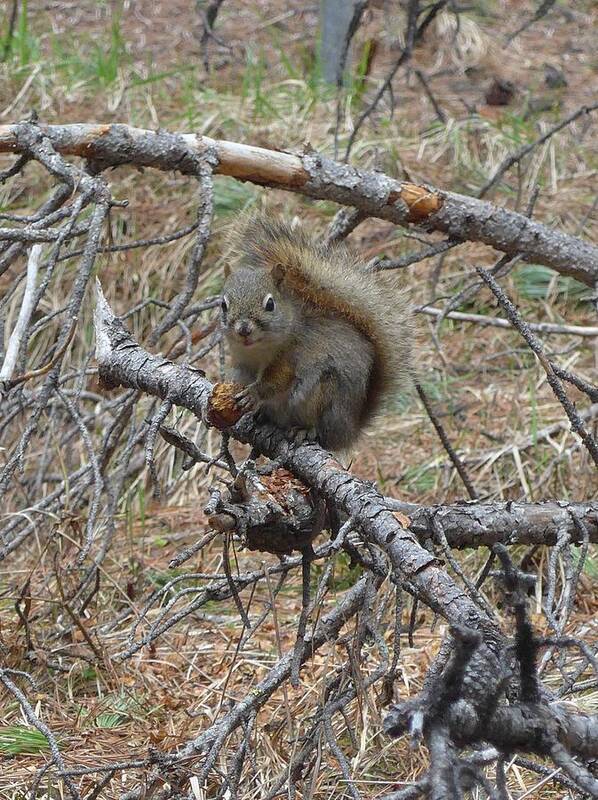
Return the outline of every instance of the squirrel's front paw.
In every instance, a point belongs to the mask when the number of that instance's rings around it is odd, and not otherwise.
[[[258,410],[260,405],[260,400],[257,394],[256,389],[254,384],[249,384],[234,396],[235,402],[239,409],[243,411],[243,413],[247,413]]]

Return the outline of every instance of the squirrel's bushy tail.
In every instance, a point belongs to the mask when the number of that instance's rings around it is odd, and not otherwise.
[[[281,290],[294,293],[307,309],[323,315],[343,318],[361,332],[374,346],[374,363],[362,422],[376,413],[386,401],[403,391],[411,384],[413,371],[412,348],[414,333],[413,317],[406,294],[394,276],[368,271],[345,244],[327,244],[315,241],[302,229],[293,227],[282,221],[251,214],[237,221],[229,239],[232,263],[272,271],[279,283]]]

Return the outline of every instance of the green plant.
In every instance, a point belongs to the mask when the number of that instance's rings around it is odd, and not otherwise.
[[[536,300],[541,299],[546,299],[550,296],[558,295],[566,299],[578,300],[588,292],[587,287],[572,278],[561,276],[553,270],[542,265],[532,264],[527,264],[518,268],[514,273],[514,282],[520,295],[527,298]]]
[[[93,721],[96,728],[107,729],[111,729],[120,727],[128,722],[134,717],[135,713],[143,712],[144,714],[140,701],[126,693],[123,692],[118,694],[105,697],[103,703],[105,709],[96,715]]]
[[[246,66],[243,76],[241,92],[243,99],[252,102],[254,113],[258,116],[263,115],[265,111],[269,111],[273,114],[275,113],[263,90],[263,85],[267,75],[267,65],[263,53],[256,55],[251,47],[247,47]]]
[[[91,77],[95,78],[102,85],[107,86],[115,82],[118,76],[119,70],[126,55],[126,48],[120,25],[120,21],[117,16],[113,21],[110,30],[110,38],[107,50],[100,44],[94,45],[92,56],[89,65]]]
[[[350,83],[351,103],[353,107],[359,107],[362,102],[363,96],[367,86],[367,77],[375,41],[368,39],[363,45],[360,56],[355,69],[355,74],[349,78]]]
[[[349,555],[344,552],[340,552],[337,556],[334,565],[334,570],[332,578],[329,584],[331,591],[343,591],[351,587],[357,579],[361,573],[361,567],[357,564],[352,564]],[[323,567],[316,563],[313,567],[311,581],[311,592],[315,592],[317,585],[323,571]],[[298,587],[296,591],[301,591]]]
[[[38,729],[17,725],[11,726],[0,726],[0,753],[4,755],[34,755],[41,752],[49,751],[50,747],[46,738]]]
[[[39,61],[40,47],[38,39],[32,35],[29,27],[28,10],[28,4],[27,0],[22,0],[16,26],[11,39],[4,42],[3,46],[7,56],[12,55],[19,67],[27,67],[34,62]]]
[[[214,184],[214,209],[217,216],[235,213],[248,207],[255,203],[257,195],[256,189],[249,184],[240,182],[222,175]]]

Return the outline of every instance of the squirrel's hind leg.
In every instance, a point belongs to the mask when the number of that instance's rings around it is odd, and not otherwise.
[[[303,441],[307,439],[318,441],[323,448],[333,450],[343,449],[356,440],[359,433],[359,414],[358,393],[354,395],[354,388],[347,385],[342,376],[329,359],[317,369],[314,364],[308,379],[298,380],[291,390],[289,398],[289,408],[297,428],[303,432]]]
[[[294,427],[289,429],[288,433],[290,438],[294,444],[299,445],[311,442],[318,442],[318,436],[316,427],[305,428],[299,427]]]
[[[317,438],[323,448],[333,451],[339,451],[344,450],[354,443],[359,436],[361,427],[358,420],[358,416],[346,408],[334,403],[323,411],[316,428]]]

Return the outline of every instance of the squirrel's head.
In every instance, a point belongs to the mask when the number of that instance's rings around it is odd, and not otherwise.
[[[263,349],[270,351],[274,348],[285,343],[293,333],[297,311],[297,306],[279,290],[280,282],[277,278],[275,270],[250,267],[240,267],[231,272],[226,279],[222,293],[222,323],[225,334],[232,347],[253,352]]]

